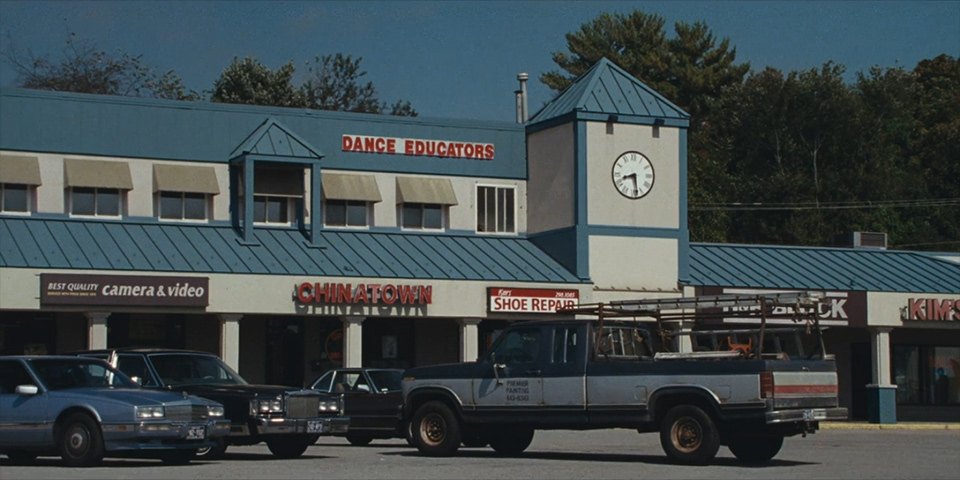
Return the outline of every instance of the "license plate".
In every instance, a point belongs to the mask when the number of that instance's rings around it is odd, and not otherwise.
[[[803,410],[803,417],[804,421],[811,421],[822,420],[826,418],[826,412],[821,410]]]
[[[189,440],[200,440],[206,438],[206,430],[204,426],[192,426],[188,428],[186,439]]]
[[[324,430],[324,426],[322,421],[316,420],[309,420],[307,423],[307,433],[322,433]]]

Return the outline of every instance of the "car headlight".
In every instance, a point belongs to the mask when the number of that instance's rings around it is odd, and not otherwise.
[[[207,407],[208,415],[210,417],[223,417],[225,413],[223,406],[211,406],[213,405]]]
[[[164,407],[162,406],[136,406],[135,409],[136,419],[151,419],[162,418],[165,416]]]
[[[251,409],[253,414],[262,414],[279,413],[283,412],[283,401],[280,399],[256,399],[251,402]]]
[[[319,412],[336,412],[340,409],[338,400],[331,400],[329,401],[320,401],[318,408]]]

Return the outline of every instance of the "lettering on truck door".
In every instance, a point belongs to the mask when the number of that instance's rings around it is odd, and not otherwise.
[[[541,367],[545,354],[546,343],[542,339],[541,327],[526,327],[507,330],[490,353],[491,371],[485,373],[483,378],[474,379],[474,397],[478,409],[507,409],[537,406],[542,402],[542,384]]]

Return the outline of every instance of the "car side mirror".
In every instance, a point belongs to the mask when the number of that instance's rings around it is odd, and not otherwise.
[[[39,391],[38,387],[36,385],[28,384],[18,385],[15,390],[15,394],[22,395],[30,396],[37,395]]]

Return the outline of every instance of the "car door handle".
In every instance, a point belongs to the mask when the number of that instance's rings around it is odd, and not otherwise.
[[[538,376],[541,375],[541,370],[537,369],[530,369],[525,372],[526,375],[534,375]]]

